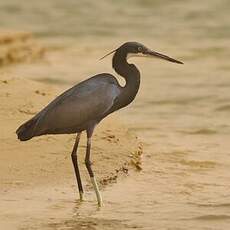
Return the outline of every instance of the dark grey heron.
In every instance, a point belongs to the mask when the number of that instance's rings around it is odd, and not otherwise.
[[[95,126],[104,118],[113,112],[130,104],[134,99],[138,91],[140,83],[140,73],[136,66],[127,62],[127,58],[130,56],[149,56],[162,59],[179,64],[183,64],[183,63],[170,57],[151,50],[139,43],[135,42],[126,42],[118,48],[107,54],[103,58],[113,53],[112,66],[117,73],[125,79],[126,83],[124,87],[122,87],[114,76],[108,73],[104,73],[96,75],[74,86],[66,91],[56,98],[37,114],[18,128],[16,132],[20,141],[27,141],[33,137],[48,134],[66,134],[75,133],[77,134],[74,146],[71,155],[77,181],[81,201],[83,198],[83,188],[78,165],[77,150],[80,139],[81,132],[86,130],[87,136],[87,143],[85,159],[85,163],[94,189],[97,197],[98,205],[102,206],[102,200],[94,174],[91,165],[90,159],[91,139]]]

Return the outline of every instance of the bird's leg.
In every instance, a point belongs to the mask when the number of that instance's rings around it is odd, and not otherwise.
[[[83,199],[83,188],[81,180],[80,173],[78,165],[77,150],[80,139],[81,133],[78,133],[76,137],[75,143],[73,148],[71,156],[73,165],[74,167],[76,177],[79,191],[80,199],[81,202]]]
[[[96,194],[97,199],[98,203],[98,206],[101,207],[102,205],[102,198],[97,184],[96,179],[92,170],[91,166],[90,155],[91,143],[91,139],[93,131],[94,130],[87,130],[87,146],[85,160],[86,167],[90,176],[91,181]]]

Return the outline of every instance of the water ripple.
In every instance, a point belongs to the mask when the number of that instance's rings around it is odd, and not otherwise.
[[[220,106],[216,108],[216,111],[230,111],[230,105],[229,104],[227,105]]]
[[[226,220],[230,219],[230,215],[226,215],[224,214],[216,215],[210,214],[208,215],[202,215],[194,218],[192,219],[200,220],[209,221],[222,220]]]
[[[191,203],[189,204],[194,205],[198,207],[206,207],[221,208],[223,207],[230,208],[230,203],[205,203],[207,204],[203,203]]]
[[[202,128],[200,129],[199,129],[191,131],[178,131],[181,133],[192,135],[211,135],[219,133],[216,131],[217,130],[206,128]]]

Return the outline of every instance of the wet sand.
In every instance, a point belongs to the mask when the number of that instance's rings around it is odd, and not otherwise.
[[[117,229],[118,225],[122,229],[133,229],[137,228],[152,229],[153,225],[161,229],[228,229],[229,224],[229,163],[228,120],[229,80],[225,69],[220,70],[216,64],[215,56],[201,63],[195,59],[182,67],[160,62],[156,60],[132,59],[142,70],[142,83],[140,91],[134,104],[116,114],[129,126],[129,132],[138,134],[144,143],[144,151],[141,172],[130,172],[128,178],[120,179],[117,183],[104,187],[103,192],[105,206],[98,211],[95,202],[95,195],[87,189],[87,200],[80,205],[76,200],[76,193],[73,173],[69,155],[75,136],[67,136],[39,138],[25,144],[17,142],[17,148],[15,154],[34,157],[34,161],[43,162],[35,170],[32,161],[28,161],[29,168],[26,164],[24,173],[13,191],[17,198],[12,200],[12,194],[9,190],[4,194],[5,220],[5,226],[10,223],[23,228],[46,229]],[[24,120],[44,105],[48,101],[64,89],[83,79],[87,75],[92,75],[104,69],[111,73],[110,59],[99,62],[92,62],[99,57],[103,50],[108,50],[109,43],[89,46],[82,41],[81,46],[73,44],[47,52],[42,60],[30,63],[13,66],[7,66],[2,69],[2,76],[17,76],[17,79],[10,80],[8,84],[3,81],[1,85],[16,88],[15,100],[21,80],[23,84],[24,99],[19,103],[21,112],[14,108],[9,108]],[[130,153],[130,139],[127,140],[122,128],[120,140],[126,142],[120,147],[115,143],[109,150],[111,143],[105,140],[97,147],[101,140],[100,134],[95,136],[95,157],[106,156],[107,152],[112,151],[111,165],[114,166],[113,159],[120,155],[124,146],[126,153]],[[7,142],[3,145],[7,150],[7,154],[1,155],[11,160],[13,155],[9,155],[10,146]],[[95,170],[104,168],[103,162],[95,159]],[[83,60],[86,48],[90,50],[91,56]],[[42,145],[41,157],[33,155],[33,151],[39,151]],[[21,122],[17,118],[14,125],[11,120],[8,124],[16,126]],[[32,186],[24,191],[24,181]],[[154,74],[149,66],[155,60]],[[202,70],[202,74],[196,77],[197,69]],[[67,177],[62,176],[66,169],[69,173]],[[40,186],[36,186],[36,180],[41,181]],[[16,207],[26,207],[22,212]],[[35,99],[38,104],[34,107],[32,103]],[[24,87],[23,82],[28,82],[28,87]],[[105,131],[104,137],[112,134]],[[32,97],[25,97],[29,91]],[[11,136],[12,141],[15,142],[15,136]],[[110,120],[106,120],[101,127],[106,124]],[[104,177],[111,171],[105,171]],[[82,68],[72,68],[78,65]],[[11,119],[16,116],[13,112]],[[82,141],[81,152],[84,145]],[[5,97],[6,102],[10,101]],[[103,148],[108,146],[108,150]]]
[[[66,89],[66,86],[60,87],[25,79],[15,74],[2,73],[0,77],[0,89],[1,105],[0,120],[1,132],[0,141],[1,145],[0,168],[0,194],[1,198],[0,219],[0,223],[1,229],[23,229],[25,224],[25,229],[39,228],[44,224],[49,224],[50,220],[62,218],[69,216],[70,212],[64,209],[73,206],[77,206],[81,205],[78,201],[78,191],[71,161],[70,155],[75,139],[75,135],[52,135],[34,138],[28,142],[20,142],[17,138],[15,132],[16,128],[23,122],[29,119],[55,97]],[[134,171],[140,163],[140,159],[142,152],[142,147],[141,143],[134,134],[130,133],[123,123],[115,116],[108,118],[97,128],[93,138],[92,157],[93,167],[98,178],[101,190],[107,185],[116,182],[119,176],[127,176],[132,168]],[[91,186],[88,174],[85,168],[84,161],[86,142],[84,134],[79,147],[80,168],[82,173],[83,183],[86,191],[85,202],[89,202],[92,206],[96,206],[96,199],[95,194],[91,192]],[[14,69],[14,65],[6,68]]]
[[[8,220],[17,220],[15,216],[24,221],[21,226],[25,229],[126,229],[173,229],[226,230],[230,227],[229,165],[230,167],[229,120],[230,81],[229,76],[229,2],[224,0],[184,1],[131,1],[103,1],[98,2],[86,1],[68,1],[54,0],[39,2],[35,1],[30,5],[19,5],[19,0],[13,0],[15,7],[10,6],[5,0],[0,3],[6,12],[1,17],[0,25],[23,28],[39,35],[49,50],[40,61],[1,68],[0,75],[15,76],[19,79],[30,79],[43,83],[47,87],[67,88],[80,81],[97,73],[106,72],[114,73],[111,67],[111,59],[107,58],[100,62],[96,61],[105,54],[127,40],[143,42],[148,47],[176,58],[185,62],[184,67],[152,59],[129,59],[141,70],[141,87],[136,99],[131,106],[116,113],[130,132],[138,135],[144,143],[144,151],[141,172],[130,172],[128,177],[120,177],[117,182],[103,188],[104,205],[103,209],[98,210],[94,202],[95,198],[91,191],[87,190],[88,201],[81,204],[77,203],[74,187],[70,187],[70,183],[59,183],[60,177],[55,180],[57,191],[47,185],[28,190],[31,196],[25,197],[24,189],[18,197],[21,202],[12,202],[8,197],[3,205],[15,211],[6,213]],[[64,137],[58,137],[58,147],[55,138],[46,153],[52,152],[53,148],[58,152],[62,150],[67,154],[72,148]],[[12,9],[21,15],[16,21],[12,14]],[[22,214],[18,207],[24,207]],[[73,174],[71,181],[73,186]]]

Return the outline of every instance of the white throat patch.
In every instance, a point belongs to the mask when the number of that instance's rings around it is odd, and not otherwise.
[[[133,57],[145,57],[147,56],[142,53],[128,53],[127,56],[127,60]]]

